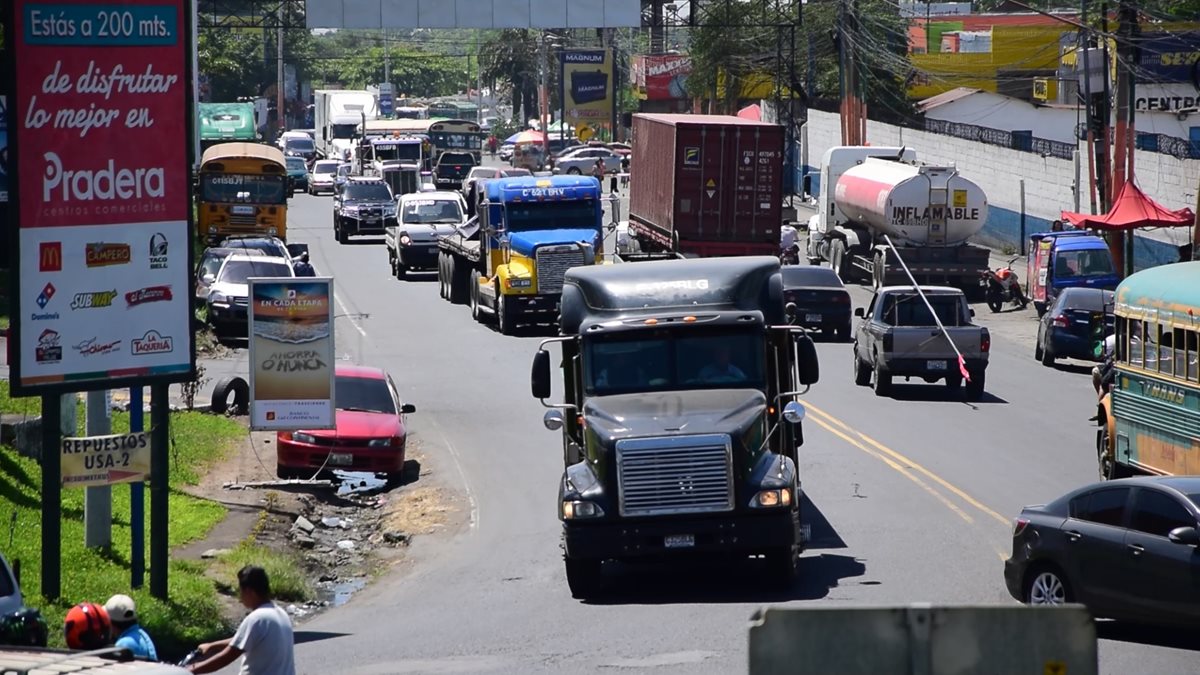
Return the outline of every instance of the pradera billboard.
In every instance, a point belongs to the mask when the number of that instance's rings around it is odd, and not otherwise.
[[[334,397],[334,363],[333,288],[331,278],[251,278],[249,287],[250,371],[250,406],[251,428],[259,430],[303,430],[336,428]]]
[[[30,394],[183,381],[195,369],[190,304],[191,241],[189,183],[189,79],[185,3],[180,0],[36,1],[14,0],[11,28],[15,90],[10,100],[10,156],[15,154],[10,213],[16,214],[13,249],[19,252],[10,301],[13,328],[12,383],[20,393]]]

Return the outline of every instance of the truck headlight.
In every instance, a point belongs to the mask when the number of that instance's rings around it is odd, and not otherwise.
[[[777,489],[760,490],[751,500],[749,506],[752,508],[765,508],[786,507],[791,505],[793,500],[792,488],[781,488]]]
[[[598,518],[604,516],[604,512],[602,508],[594,502],[579,500],[566,500],[562,502],[562,516],[564,520],[572,520]]]
[[[531,279],[527,278],[508,278],[506,281],[506,285],[510,288],[527,288],[531,287]]]
[[[399,244],[403,246],[407,246],[412,242],[411,237],[407,234],[403,234],[399,239]]]

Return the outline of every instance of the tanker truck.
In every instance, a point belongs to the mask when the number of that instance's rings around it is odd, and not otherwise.
[[[967,243],[967,239],[979,231],[986,222],[988,207],[985,194],[977,184],[961,176],[955,167],[919,165],[911,148],[843,146],[831,148],[824,154],[817,213],[809,220],[807,255],[811,265],[826,260],[843,281],[871,281],[876,289],[887,285],[911,283],[895,255],[899,255],[919,284],[950,284],[970,293],[977,292],[980,273],[989,267],[989,249]],[[890,238],[896,249],[888,247],[884,234]]]

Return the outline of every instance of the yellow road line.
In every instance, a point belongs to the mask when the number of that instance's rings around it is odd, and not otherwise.
[[[832,415],[818,408],[806,400],[805,405],[808,411],[815,413],[824,419],[813,419],[824,427],[828,428],[824,420],[843,429],[847,432],[853,434],[878,450],[894,459],[907,465],[918,472],[924,475],[981,512],[1007,527],[1011,525],[1011,519],[1004,516],[986,506],[963,491],[918,463],[900,453],[893,450],[859,431],[854,429]],[[836,432],[842,439],[847,437],[843,434]],[[893,468],[897,468],[894,463],[888,462]]]

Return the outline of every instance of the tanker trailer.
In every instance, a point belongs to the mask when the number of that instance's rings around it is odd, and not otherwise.
[[[988,209],[986,196],[978,185],[960,175],[955,167],[917,165],[915,152],[908,148],[862,147],[835,147],[827,151],[823,161],[818,213],[809,220],[808,258],[812,265],[826,260],[844,281],[870,280],[876,288],[886,285],[911,283],[896,257],[897,252],[919,283],[957,286],[970,294],[978,291],[980,273],[989,267],[989,249],[966,243],[986,222]],[[896,247],[896,254],[886,245],[885,234]]]

